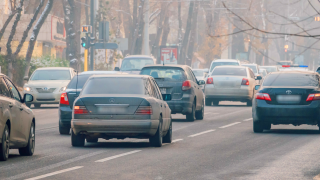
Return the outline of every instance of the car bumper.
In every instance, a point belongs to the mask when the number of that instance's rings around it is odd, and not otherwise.
[[[262,100],[257,100],[253,103],[257,104],[253,106],[253,114],[256,118],[253,119],[256,121],[267,122],[273,124],[290,124],[297,125],[304,124],[317,125],[320,119],[319,120],[320,114],[320,106],[318,101],[314,101],[312,102],[308,105],[275,105],[267,104],[266,101]]]
[[[158,128],[159,122],[159,120],[102,120],[82,119],[72,119],[71,123],[71,127],[74,133],[76,134],[80,133],[89,134],[99,134],[110,137],[120,137],[118,136],[134,137],[142,135],[143,136],[153,136],[156,132]]]
[[[70,127],[71,126],[72,112],[72,108],[71,110],[70,106],[60,105],[59,108],[59,124],[66,127]]]
[[[30,104],[59,104],[61,95],[63,92],[44,93],[32,92],[28,92],[24,91],[24,94],[31,94],[34,98],[33,97],[33,102]]]
[[[183,95],[181,99],[175,99],[168,101],[166,101],[170,108],[172,114],[180,113],[184,114],[193,112],[192,111],[192,106],[194,97],[190,97],[192,96],[189,94],[183,94]]]
[[[240,88],[214,88],[213,84],[208,86],[206,86],[205,91],[205,97],[210,99],[227,100],[249,100],[252,98],[252,94],[250,92],[249,87],[245,86],[241,86]]]

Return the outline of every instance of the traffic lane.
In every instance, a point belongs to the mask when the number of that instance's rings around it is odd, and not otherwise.
[[[51,128],[58,127],[59,114],[58,113],[58,105],[43,105],[42,107],[38,108],[31,108],[35,116],[36,122],[36,131],[38,130]]]
[[[317,128],[308,126],[295,127],[291,126],[274,126],[278,129],[269,131],[266,133],[256,134],[252,132],[252,121],[244,121],[235,125],[217,129],[211,132],[202,134],[194,137],[185,137],[185,139],[175,143],[166,145],[161,148],[150,148],[142,149],[140,148],[128,149],[126,153],[120,153],[113,155],[100,154],[80,163],[73,163],[66,166],[55,169],[55,171],[81,166],[81,170],[75,170],[69,173],[62,173],[46,179],[66,179],[70,178],[85,179],[100,179],[106,177],[113,179],[218,179],[310,179],[317,174],[319,166],[319,158],[315,157],[320,152],[317,148],[319,134]],[[303,162],[296,161],[295,157],[303,157]],[[278,169],[271,171],[267,168],[273,168],[275,164]],[[314,149],[311,153],[307,153],[310,147]],[[288,167],[283,167],[283,164],[288,164]],[[297,173],[290,173],[294,169]],[[51,173],[48,171],[42,174]]]

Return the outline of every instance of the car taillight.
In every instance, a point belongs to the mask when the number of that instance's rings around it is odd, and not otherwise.
[[[309,94],[309,95],[306,100],[307,101],[309,101],[320,100],[320,94]]]
[[[207,80],[206,84],[213,84],[213,79],[214,78],[210,77],[208,78],[207,79]]]
[[[185,91],[191,89],[191,84],[190,80],[186,80],[188,81],[184,81],[182,85],[182,90]]]
[[[67,98],[67,93],[62,93],[60,99],[60,104],[69,105],[68,96]]]
[[[242,81],[241,85],[249,85],[249,80],[247,78],[243,78]]]
[[[256,99],[264,100],[269,101],[271,101],[271,99],[269,95],[270,94],[264,93],[256,93]]]
[[[89,113],[85,106],[74,106],[74,114],[88,114]]]
[[[152,113],[152,107],[150,106],[139,106],[135,113],[137,115],[151,115]]]

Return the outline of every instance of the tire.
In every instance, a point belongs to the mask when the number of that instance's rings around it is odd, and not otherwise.
[[[248,100],[247,102],[247,106],[251,107],[252,105],[252,100]]]
[[[85,143],[85,138],[84,136],[80,134],[76,135],[74,133],[72,129],[71,131],[71,142],[72,146],[77,147],[83,147]]]
[[[41,104],[34,104],[35,109],[36,108],[40,108],[41,106]]]
[[[271,123],[268,123],[264,124],[264,130],[270,130],[271,128]]]
[[[214,106],[218,106],[219,105],[219,101],[217,100],[213,100],[213,104]]]
[[[88,137],[86,139],[87,142],[92,143],[97,143],[98,142],[98,138],[94,138]]]
[[[70,133],[70,127],[66,127],[61,125],[60,124],[59,122],[59,133],[62,135],[69,135]]]
[[[200,110],[196,112],[195,116],[197,120],[203,120],[204,116],[204,103],[202,103],[202,105],[201,110]]]
[[[170,126],[167,133],[163,138],[163,143],[172,143],[172,122],[170,119]]]
[[[162,125],[161,118],[159,124],[157,131],[155,135],[149,138],[149,143],[150,141],[151,146],[156,147],[161,147],[162,145]]]
[[[212,106],[212,100],[210,99],[206,99],[205,101],[205,105],[208,106]]]
[[[33,121],[30,128],[30,131],[29,138],[27,146],[23,148],[19,148],[19,154],[22,156],[32,156],[34,152],[35,146],[35,127]]]
[[[30,103],[26,103],[26,105],[29,109],[31,106],[31,104]]]
[[[195,113],[196,115],[195,110],[195,101],[192,106],[192,112],[191,113],[187,113],[186,116],[187,121],[193,122],[195,119]]]
[[[253,122],[253,130],[255,133],[259,133],[263,132],[263,125],[262,124],[257,122]]]
[[[7,125],[5,125],[0,146],[0,161],[5,161],[7,160],[9,156],[10,142],[10,133],[9,129]]]

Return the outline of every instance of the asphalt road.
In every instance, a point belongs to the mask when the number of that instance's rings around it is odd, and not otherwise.
[[[36,115],[36,149],[33,157],[23,157],[19,155],[17,150],[11,150],[9,159],[5,162],[0,162],[0,180],[29,179],[75,179],[79,180],[110,179],[152,179],[156,180],[177,179],[266,179],[314,179],[320,172],[320,135],[317,126],[272,126],[271,130],[263,133],[255,134],[252,130],[251,108],[241,103],[224,102],[219,107],[205,107],[205,119],[200,121],[186,122],[183,115],[173,115],[173,138],[175,142],[171,144],[166,144],[160,148],[149,147],[148,140],[129,139],[121,140],[101,140],[97,143],[87,143],[84,148],[75,148],[71,146],[71,135],[60,135],[58,131],[58,110],[55,106],[33,109]]]

